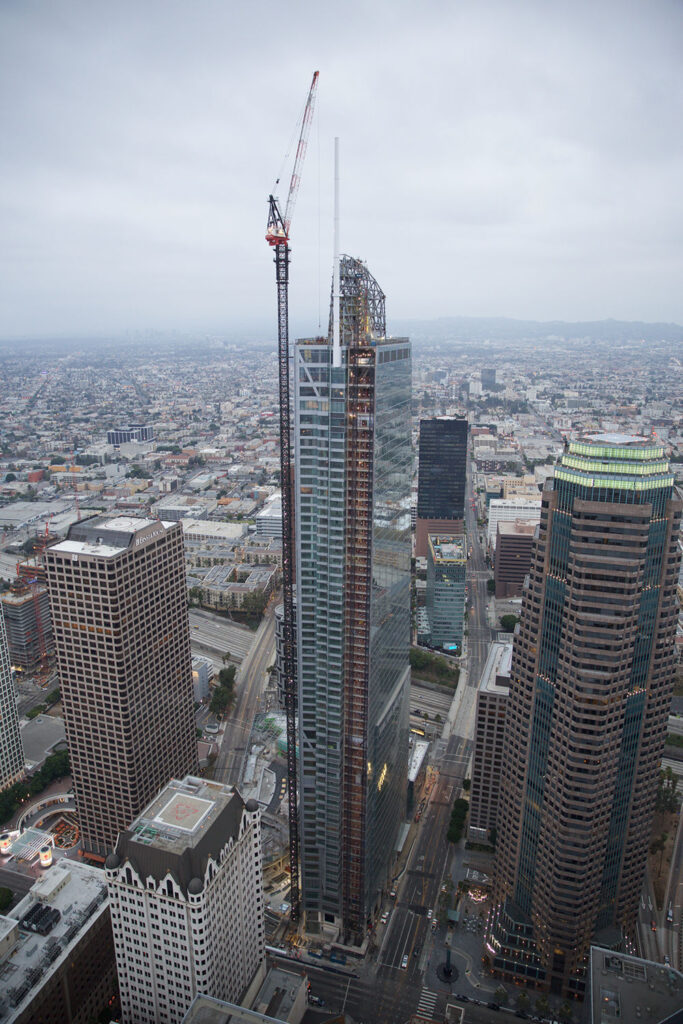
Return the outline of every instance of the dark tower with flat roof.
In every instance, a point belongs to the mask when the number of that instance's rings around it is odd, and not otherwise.
[[[468,424],[465,418],[440,417],[420,421],[416,545],[416,555],[425,557],[427,553],[427,534],[432,533],[461,533],[465,512],[465,502]]]

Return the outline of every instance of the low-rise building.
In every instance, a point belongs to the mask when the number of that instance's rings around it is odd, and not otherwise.
[[[176,492],[169,495],[152,504],[152,514],[161,520],[177,522],[185,518],[197,520],[205,520],[216,507],[218,502],[214,499],[204,498],[199,496],[183,495]]]

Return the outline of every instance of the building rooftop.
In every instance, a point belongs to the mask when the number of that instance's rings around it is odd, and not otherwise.
[[[258,1012],[241,1007],[235,1004],[227,1003],[215,998],[204,995],[199,995],[194,998],[181,1024],[286,1024],[281,1018],[268,1017]]]
[[[271,966],[267,973],[262,985],[252,1004],[254,1011],[263,1014],[266,1018],[288,1020],[297,998],[301,1001],[301,986],[307,986],[306,973],[302,970],[296,973],[278,966]]]
[[[187,776],[183,781],[170,781],[130,827],[131,841],[145,845],[176,852],[196,844],[204,833],[209,829],[222,810],[235,799],[235,791],[220,784]]]
[[[480,681],[479,688],[482,692],[495,693],[507,693],[507,686],[496,681],[502,677],[510,678],[513,644],[508,642],[494,642],[490,647],[488,655]]]
[[[113,557],[126,551],[139,533],[146,528],[154,527],[147,540],[171,528],[175,524],[154,519],[126,516],[106,516],[105,515],[74,523],[70,529],[67,539],[52,546],[47,550],[70,554],[78,554],[93,555],[104,558]]]
[[[456,535],[441,535],[429,534],[429,545],[432,550],[434,560],[438,562],[462,562],[466,561],[466,554],[465,537]]]
[[[571,442],[554,474],[555,479],[590,487],[606,486],[612,489],[632,491],[647,491],[672,487],[675,480],[662,445],[639,435],[615,434],[590,434]]]
[[[256,810],[258,805],[249,801],[245,803],[237,791],[223,784],[187,775],[182,781],[174,780],[168,783],[126,831],[119,833],[116,851],[107,858],[106,867],[114,871],[127,859],[142,879],[151,875],[160,882],[169,872],[186,892],[191,882],[199,880],[201,892],[208,856],[217,857],[230,836],[237,839],[244,810]]]
[[[17,946],[0,968],[0,1008],[5,998],[10,1011],[7,1023],[20,1014],[25,1004],[32,998],[33,990],[49,976],[69,954],[75,942],[94,916],[106,911],[108,906],[106,879],[100,870],[84,863],[61,860],[46,871],[6,919],[0,918],[0,933],[3,920],[19,924],[19,936]],[[58,911],[58,915],[43,915],[47,919],[45,935],[30,929],[22,924],[33,907],[42,903],[45,908]]]
[[[659,1024],[666,1021],[675,1024],[683,1023],[683,975],[678,971],[654,962],[593,946],[590,955],[590,1024],[635,1024],[642,1021]]]
[[[510,521],[498,521],[497,528],[499,536],[511,536],[515,535],[522,536],[534,536],[536,529],[536,524],[523,520],[516,520]]]

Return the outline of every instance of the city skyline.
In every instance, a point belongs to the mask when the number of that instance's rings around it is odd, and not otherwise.
[[[679,4],[574,3],[570,12],[532,0],[517,5],[428,3],[417,13],[407,4],[353,4],[341,13],[292,11],[280,26],[278,61],[269,61],[262,15],[210,1],[188,17],[180,6],[123,3],[116,10],[76,0],[68,5],[6,5],[0,13],[0,81],[12,99],[0,121],[5,139],[3,204],[0,211],[5,241],[0,305],[4,337],[136,331],[271,328],[260,297],[268,292],[271,269],[262,249],[267,199],[291,134],[304,87],[314,67],[321,72],[320,101],[293,234],[292,320],[304,334],[326,317],[331,245],[332,136],[342,138],[342,246],[369,258],[394,301],[395,318],[482,314],[576,320],[606,318],[683,322],[680,294],[680,140],[672,126],[680,121]],[[369,149],[383,156],[368,162]]]
[[[366,955],[357,961],[327,932],[341,975],[329,971],[324,934],[301,934],[297,955],[311,982],[311,1001],[376,1024],[406,1019],[411,1012],[441,1020],[448,995],[439,973],[448,949],[460,976],[450,993],[479,1024],[494,1016],[474,999],[530,999],[537,1015],[562,1019],[558,997],[543,1011],[537,994],[507,983],[507,998],[481,964],[493,854],[480,847],[463,850],[451,812],[472,800],[469,838],[484,848],[492,837],[502,757],[501,725],[509,664],[493,659],[496,634],[511,628],[520,605],[492,594],[492,532],[505,504],[533,497],[540,508],[542,486],[569,444],[586,434],[634,432],[671,451],[671,475],[683,479],[683,424],[679,418],[681,379],[674,347],[635,341],[609,353],[584,341],[563,348],[556,340],[536,349],[425,346],[412,361],[412,384],[401,413],[374,427],[386,456],[389,426],[411,435],[415,454],[422,420],[465,415],[471,424],[465,492],[468,603],[464,656],[448,676],[423,676],[433,654],[419,646],[410,653],[416,667],[407,697],[412,738],[407,775],[412,800],[395,819],[401,852],[368,920]],[[236,670],[231,710],[197,706],[194,716],[202,768],[218,749],[215,776],[262,805],[265,927],[269,947],[286,943],[291,892],[286,870],[288,796],[283,744],[284,720],[278,708],[275,610],[265,579],[274,579],[281,551],[273,532],[278,506],[277,366],[276,353],[208,345],[192,350],[159,345],[130,352],[74,351],[70,357],[22,351],[3,358],[6,417],[2,423],[3,575],[14,579],[17,560],[41,561],[46,536],[58,545],[71,526],[101,534],[87,515],[161,517],[180,515],[192,649],[214,665],[213,695],[226,694],[223,678]],[[677,943],[681,921],[676,895],[683,844],[674,844],[673,812],[656,817],[651,839],[671,838],[649,861],[649,877],[660,891],[649,910],[645,887],[637,932],[651,979],[672,978],[666,965],[680,966]],[[24,671],[15,681],[27,752],[27,784],[15,794],[20,803],[41,779],[40,759],[54,742],[62,712],[55,673],[34,683]],[[58,803],[55,818],[44,821],[44,834],[32,837],[33,853],[54,840],[54,867],[30,869],[43,874],[46,891],[78,850],[60,844],[80,841],[77,813]],[[380,501],[372,596],[377,605],[376,629],[391,631],[398,609],[386,605],[384,593],[400,551],[387,531],[385,502]],[[49,990],[34,969],[55,943],[52,934],[38,948],[32,939],[0,969],[0,984],[17,1000],[19,978],[31,982],[26,1000],[41,1000]],[[310,528],[317,543],[325,519],[325,487],[331,514],[338,495],[328,493],[320,435],[305,434],[318,444],[306,448],[305,516],[317,516],[321,529]],[[323,385],[327,363],[303,358],[297,369],[302,430],[319,431],[325,397],[309,390]],[[256,634],[247,627],[236,596],[250,587],[266,609]],[[407,360],[387,359],[405,343],[399,340],[375,344],[377,365],[390,376]],[[410,494],[400,500],[407,524],[418,517],[419,474],[413,465]],[[429,598],[429,568],[416,562],[414,584],[418,615]],[[8,881],[24,840],[6,834],[0,847]],[[172,953],[161,957],[168,981],[189,985]],[[153,427],[154,435],[139,440],[111,432],[135,423]],[[362,292],[372,284],[367,267],[352,261],[350,278]],[[317,619],[330,647],[339,620],[322,609]],[[345,592],[359,605],[363,574],[349,573]],[[60,889],[61,937],[71,928],[70,901]],[[316,591],[327,597],[323,560],[312,558]],[[367,761],[381,765],[382,798],[391,780],[391,764],[374,755]],[[214,574],[243,582],[229,583],[216,612]],[[318,701],[319,725],[332,726],[336,708]],[[304,357],[327,348],[321,338],[294,346]],[[363,489],[364,459],[352,460],[353,489]],[[36,804],[19,810],[29,823],[48,814]],[[476,702],[489,703],[484,722],[474,726]],[[363,515],[349,525],[356,540],[363,532]],[[87,964],[73,969],[76,982],[89,978]],[[14,786],[2,797],[7,816],[11,813]],[[483,815],[475,816],[476,792],[484,792]],[[452,910],[461,917],[455,932],[446,925]],[[317,666],[330,673],[321,643]],[[330,567],[340,551],[330,540]],[[372,286],[373,309],[384,303]],[[399,647],[389,638],[387,662]],[[380,473],[379,480],[397,485],[397,478]],[[313,381],[301,379],[300,368],[310,369]],[[103,990],[85,993],[95,1004]],[[9,977],[20,959],[22,976]],[[254,565],[263,578],[250,580]]]

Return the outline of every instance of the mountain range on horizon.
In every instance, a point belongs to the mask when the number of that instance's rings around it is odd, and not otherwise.
[[[542,341],[598,343],[683,343],[683,326],[676,323],[655,323],[609,319],[594,321],[542,321],[497,317],[452,316],[429,319],[419,318],[395,318],[388,323],[389,333],[395,336],[407,335],[420,344],[479,344],[487,342],[496,345]],[[193,330],[159,330],[152,328],[133,329],[123,332],[25,337],[21,336],[0,338],[0,354],[16,354],[16,345],[21,344],[23,353],[30,354],[48,348],[55,354],[116,344],[119,350],[137,346],[142,342],[154,348],[164,348],[170,345],[184,349],[209,343],[212,349],[226,345],[249,345],[259,348],[276,345],[273,326],[269,327],[253,325],[229,328],[214,325]],[[307,331],[295,322],[290,327],[290,339],[311,336],[311,330]]]

